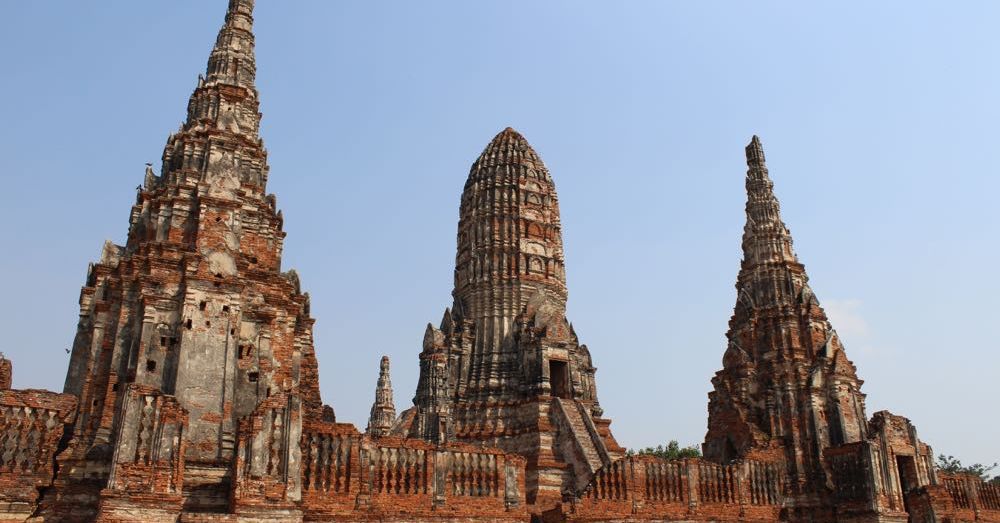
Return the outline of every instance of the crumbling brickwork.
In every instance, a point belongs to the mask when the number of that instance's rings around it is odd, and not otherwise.
[[[80,398],[81,406],[67,450],[60,455],[60,487],[43,513],[54,519],[89,496],[87,507],[97,507],[98,501],[130,493],[129,483],[114,479],[123,452],[131,453],[134,445],[148,444],[143,432],[123,430],[122,414],[129,416],[130,391],[147,389],[185,415],[182,442],[169,451],[183,449],[184,474],[175,491],[185,509],[215,511],[229,507],[240,420],[257,412],[258,406],[272,396],[300,397],[297,415],[322,415],[308,295],[301,292],[296,272],[282,272],[283,221],[274,196],[266,193],[267,156],[258,133],[260,121],[252,27],[253,0],[231,0],[207,67],[191,97],[184,125],[167,140],[159,177],[148,167],[130,216],[128,239],[124,247],[106,243],[100,261],[91,267],[80,301],[80,320],[64,391]],[[75,490],[63,503],[62,495]]]
[[[12,389],[12,362],[4,357],[5,356],[0,352],[0,391]]]
[[[51,485],[58,445],[64,434],[65,424],[71,422],[77,407],[77,399],[71,395],[54,393],[41,390],[12,390],[0,388],[0,521],[22,521],[33,513],[41,490]],[[8,360],[7,363],[6,370],[12,369]]]
[[[704,459],[666,460],[624,455],[597,400],[594,362],[565,316],[567,291],[558,203],[552,176],[524,137],[509,127],[497,135],[472,166],[461,200],[453,303],[437,328],[428,324],[419,356],[420,375],[413,407],[396,416],[387,358],[383,357],[366,433],[336,421],[332,407],[321,405],[309,302],[294,271],[282,271],[283,221],[274,196],[266,193],[267,156],[258,133],[261,118],[255,81],[253,0],[230,0],[225,21],[189,104],[187,120],[166,144],[160,176],[148,165],[131,214],[126,245],[105,244],[100,260],[91,266],[80,299],[80,318],[63,393],[11,389],[11,362],[0,356],[0,521],[98,522],[513,521],[839,521],[885,523],[1000,522],[1000,487],[972,476],[936,472],[932,453],[908,419],[883,411],[868,419],[858,374],[811,289],[779,210],[758,137],[747,146],[747,217],[735,307],[721,370],[713,377]]]
[[[793,250],[791,234],[783,222],[759,138],[754,136],[746,148],[747,176],[746,222],[743,238],[743,259],[736,284],[737,301],[727,334],[728,346],[723,357],[723,368],[712,380],[714,389],[709,395],[709,417],[704,452],[707,459],[724,464],[734,460],[767,459],[781,464],[786,481],[783,494],[784,518],[792,520],[906,521],[909,516],[908,500],[922,489],[933,488],[937,483],[931,448],[918,439],[913,425],[905,418],[881,411],[868,420],[859,377],[834,329],[809,286],[805,270]],[[925,515],[935,513],[931,503],[920,504]]]
[[[781,446],[788,464],[792,489],[807,492],[827,482],[821,451],[829,446],[858,441],[865,437],[864,398],[854,366],[845,355],[844,348],[810,288],[804,268],[793,251],[791,235],[781,218],[759,139],[755,136],[747,148],[747,218],[743,239],[744,256],[736,286],[738,298],[727,336],[729,345],[723,358],[723,368],[712,381],[715,389],[710,395],[709,428],[704,447],[706,457],[723,462],[746,456],[754,450],[774,445]]]

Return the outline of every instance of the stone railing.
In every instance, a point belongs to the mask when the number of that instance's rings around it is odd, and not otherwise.
[[[942,483],[950,496],[956,508],[965,509],[973,508],[970,499],[970,491],[967,480],[964,476],[949,476],[941,474]]]
[[[448,496],[456,496],[492,498],[502,498],[504,494],[504,488],[500,488],[508,481],[504,474],[502,465],[503,459],[501,454],[485,453],[481,452],[439,451],[434,458],[445,465],[444,482],[451,487],[445,490]],[[516,505],[517,499],[511,500]],[[421,454],[425,451],[415,451]]]
[[[667,519],[736,519],[757,520],[776,519],[780,511],[784,489],[783,463],[748,460],[722,465],[699,459],[689,459],[669,461],[649,456],[631,456],[614,462],[597,472],[582,496],[572,502],[569,519],[577,521],[593,521],[622,518]]]
[[[356,483],[357,470],[352,470],[352,462],[357,460],[357,444],[361,435],[356,433],[342,433],[313,430],[304,433],[302,442],[303,476],[302,483],[304,496],[317,493],[322,496],[333,494],[346,494],[351,492],[352,477]]]
[[[238,436],[233,496],[233,504],[252,510],[260,517],[265,511],[276,517],[285,517],[298,510],[297,505],[301,498],[301,435],[301,400],[296,394],[274,394],[258,405],[254,412],[240,420]]]
[[[420,449],[388,447],[374,447],[369,453],[371,481],[371,494],[421,495],[428,493],[428,468],[429,462],[426,450]],[[466,483],[463,476],[462,490],[466,490]]]
[[[352,425],[327,423],[309,423],[302,431],[302,509],[319,517],[333,518],[364,515],[371,518],[447,518],[453,516],[488,518],[492,520],[522,520],[526,518],[524,492],[524,459],[499,450],[461,445],[435,445],[421,440],[390,438],[372,439],[359,433]]]
[[[712,463],[700,462],[698,466],[698,499],[705,503],[716,503],[733,504],[737,502],[738,494],[738,486],[736,482],[736,465],[725,466]]]
[[[645,473],[645,499],[655,502],[663,502],[686,503],[689,498],[686,485],[686,464],[682,461],[647,460],[642,463]]]
[[[31,513],[39,495],[39,489],[52,484],[54,473],[54,457],[66,423],[70,423],[75,414],[77,402],[74,396],[38,390],[0,390],[0,520],[19,517]]]
[[[978,476],[963,474],[953,474],[937,471],[937,484],[926,485],[907,493],[906,498],[910,521],[917,523],[929,523],[945,521],[955,521],[993,523],[1000,523],[1000,485],[983,482]]]
[[[630,482],[630,475],[628,470],[630,463],[626,460],[617,460],[599,469],[594,475],[590,484],[585,491],[584,495],[593,499],[621,501],[629,498]]]
[[[141,509],[147,519],[156,520],[180,510],[183,490],[185,437],[188,424],[188,413],[178,402],[175,397],[150,388],[132,383],[127,386],[122,402],[121,414],[115,429],[114,447],[106,489],[101,490],[97,521],[124,521],[134,517],[135,511]]]
[[[113,464],[107,486],[110,491],[177,495],[182,485],[184,471],[183,458],[188,415],[174,397],[134,384],[129,384],[126,390],[120,422],[117,427],[116,444],[112,460]]]
[[[986,510],[1000,511],[1000,484],[995,482],[987,483],[980,482],[978,485],[978,495],[981,507]]]
[[[938,477],[948,494],[956,512],[952,519],[975,521],[1000,521],[1000,484],[984,482],[980,477],[968,474],[951,474],[939,472]]]

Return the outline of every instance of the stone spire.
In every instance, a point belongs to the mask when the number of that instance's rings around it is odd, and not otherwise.
[[[259,135],[261,118],[258,93],[255,85],[256,65],[254,56],[253,13],[254,0],[230,0],[225,20],[209,58],[205,76],[199,76],[197,85],[188,102],[186,119],[178,131],[170,136],[163,153],[162,177],[150,177],[152,170],[147,168],[146,181],[161,184],[182,184],[189,179],[207,183],[211,196],[234,200],[238,183],[248,183],[256,189],[256,195],[263,197],[268,174],[267,155]],[[147,186],[146,190],[155,189],[155,185]]]
[[[753,266],[768,263],[799,263],[792,249],[792,240],[789,230],[781,220],[779,203],[773,192],[773,183],[769,177],[763,149],[759,139],[755,134],[746,148],[746,157],[748,168],[746,179],[747,200],[746,205],[746,221],[743,238],[744,263]]]
[[[373,437],[378,438],[389,434],[396,417],[396,412],[393,399],[393,392],[390,377],[390,360],[388,356],[382,356],[380,364],[380,372],[376,387],[375,400],[371,409],[368,425],[366,432]]]
[[[254,0],[230,0],[224,24],[218,34],[216,42],[208,61],[206,76],[206,83],[218,83],[243,87],[250,90],[255,90],[256,64],[254,50],[253,18]]]
[[[559,314],[564,312],[567,297],[558,199],[553,181],[543,162],[521,134],[509,127],[495,136],[471,167],[461,200],[455,275],[453,313],[475,323],[475,337],[468,386],[471,392],[488,396],[517,375],[517,365],[512,362],[512,346],[505,342],[518,315],[523,312],[531,300]]]
[[[252,0],[231,0],[206,70],[190,97],[184,124],[166,140],[159,177],[149,165],[131,212],[127,245],[106,245],[100,261],[92,266],[80,298],[80,319],[64,390],[80,398],[80,410],[65,459],[72,464],[60,469],[71,475],[91,470],[112,470],[103,460],[120,446],[136,445],[132,434],[115,428],[139,423],[120,421],[143,411],[128,407],[141,391],[175,404],[188,420],[183,432],[184,461],[202,465],[188,469],[195,483],[207,482],[224,494],[210,500],[220,506],[202,507],[211,512],[228,506],[228,479],[237,475],[227,468],[236,461],[241,427],[251,431],[253,417],[278,415],[268,409],[284,409],[281,441],[295,442],[303,419],[323,420],[308,295],[303,293],[297,273],[282,270],[283,220],[274,195],[266,194],[267,154],[258,133],[261,118],[255,76]],[[297,445],[283,443],[271,454],[289,466],[286,478],[298,477]]]
[[[805,269],[793,251],[791,233],[782,221],[759,137],[754,136],[746,149],[747,170],[746,179],[747,198],[742,261],[736,285],[737,300],[727,333],[728,347],[723,358],[723,368],[713,379],[714,391],[709,394],[709,427],[704,450],[707,458],[726,462],[777,447],[783,450],[795,488],[802,492],[825,485],[828,472],[822,456],[823,448],[864,439],[866,431],[864,399],[853,364],[846,358],[843,347],[809,286]]]
[[[566,287],[559,208],[554,182],[539,156],[520,133],[509,127],[495,136],[471,167],[461,200],[454,298],[465,317],[487,319],[498,315],[511,319],[520,312],[534,294],[543,293],[557,307],[565,309]]]
[[[189,214],[192,208],[179,200],[193,198],[206,201],[227,202],[222,206],[231,207],[243,196],[251,198],[259,206],[269,208],[270,219],[280,230],[282,217],[273,195],[265,195],[268,172],[267,153],[259,136],[261,118],[258,95],[254,82],[256,71],[252,26],[253,0],[230,0],[225,20],[208,60],[207,76],[201,76],[187,104],[187,117],[177,132],[170,135],[162,155],[161,176],[156,176],[151,165],[147,164],[142,190],[132,213],[127,250],[131,253],[146,241],[195,241],[200,237],[189,232],[198,228],[195,223],[203,217],[201,213]],[[275,268],[279,267],[283,235],[268,239],[267,243],[276,247]],[[189,221],[184,228],[175,227],[181,220]],[[242,231],[230,230],[233,235]],[[213,228],[226,225],[208,225]]]

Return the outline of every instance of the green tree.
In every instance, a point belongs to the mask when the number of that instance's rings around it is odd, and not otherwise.
[[[1000,483],[1000,476],[990,479],[990,473],[999,466],[997,462],[990,465],[985,465],[977,463],[967,466],[963,465],[961,461],[953,456],[941,454],[937,458],[936,465],[938,470],[949,473],[958,474],[968,474],[976,476],[985,481],[991,481]]]
[[[687,458],[698,458],[702,457],[700,449],[695,445],[688,446],[681,448],[677,440],[670,440],[666,446],[660,445],[653,447],[647,447],[637,451],[631,450],[627,451],[629,455],[648,455],[667,460],[671,460]]]

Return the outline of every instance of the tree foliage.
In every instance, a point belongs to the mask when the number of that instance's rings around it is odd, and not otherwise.
[[[647,447],[637,451],[629,450],[628,455],[648,455],[667,460],[671,460],[687,458],[698,458],[702,457],[700,449],[695,445],[688,446],[681,448],[677,440],[670,440],[666,446],[660,445],[653,447]]]
[[[963,465],[961,461],[953,456],[941,454],[937,457],[936,465],[938,470],[949,473],[958,474],[968,474],[976,476],[985,481],[990,481],[1000,483],[1000,476],[990,479],[990,473],[999,466],[997,462],[990,465],[984,465],[980,463],[976,463],[967,466]]]

